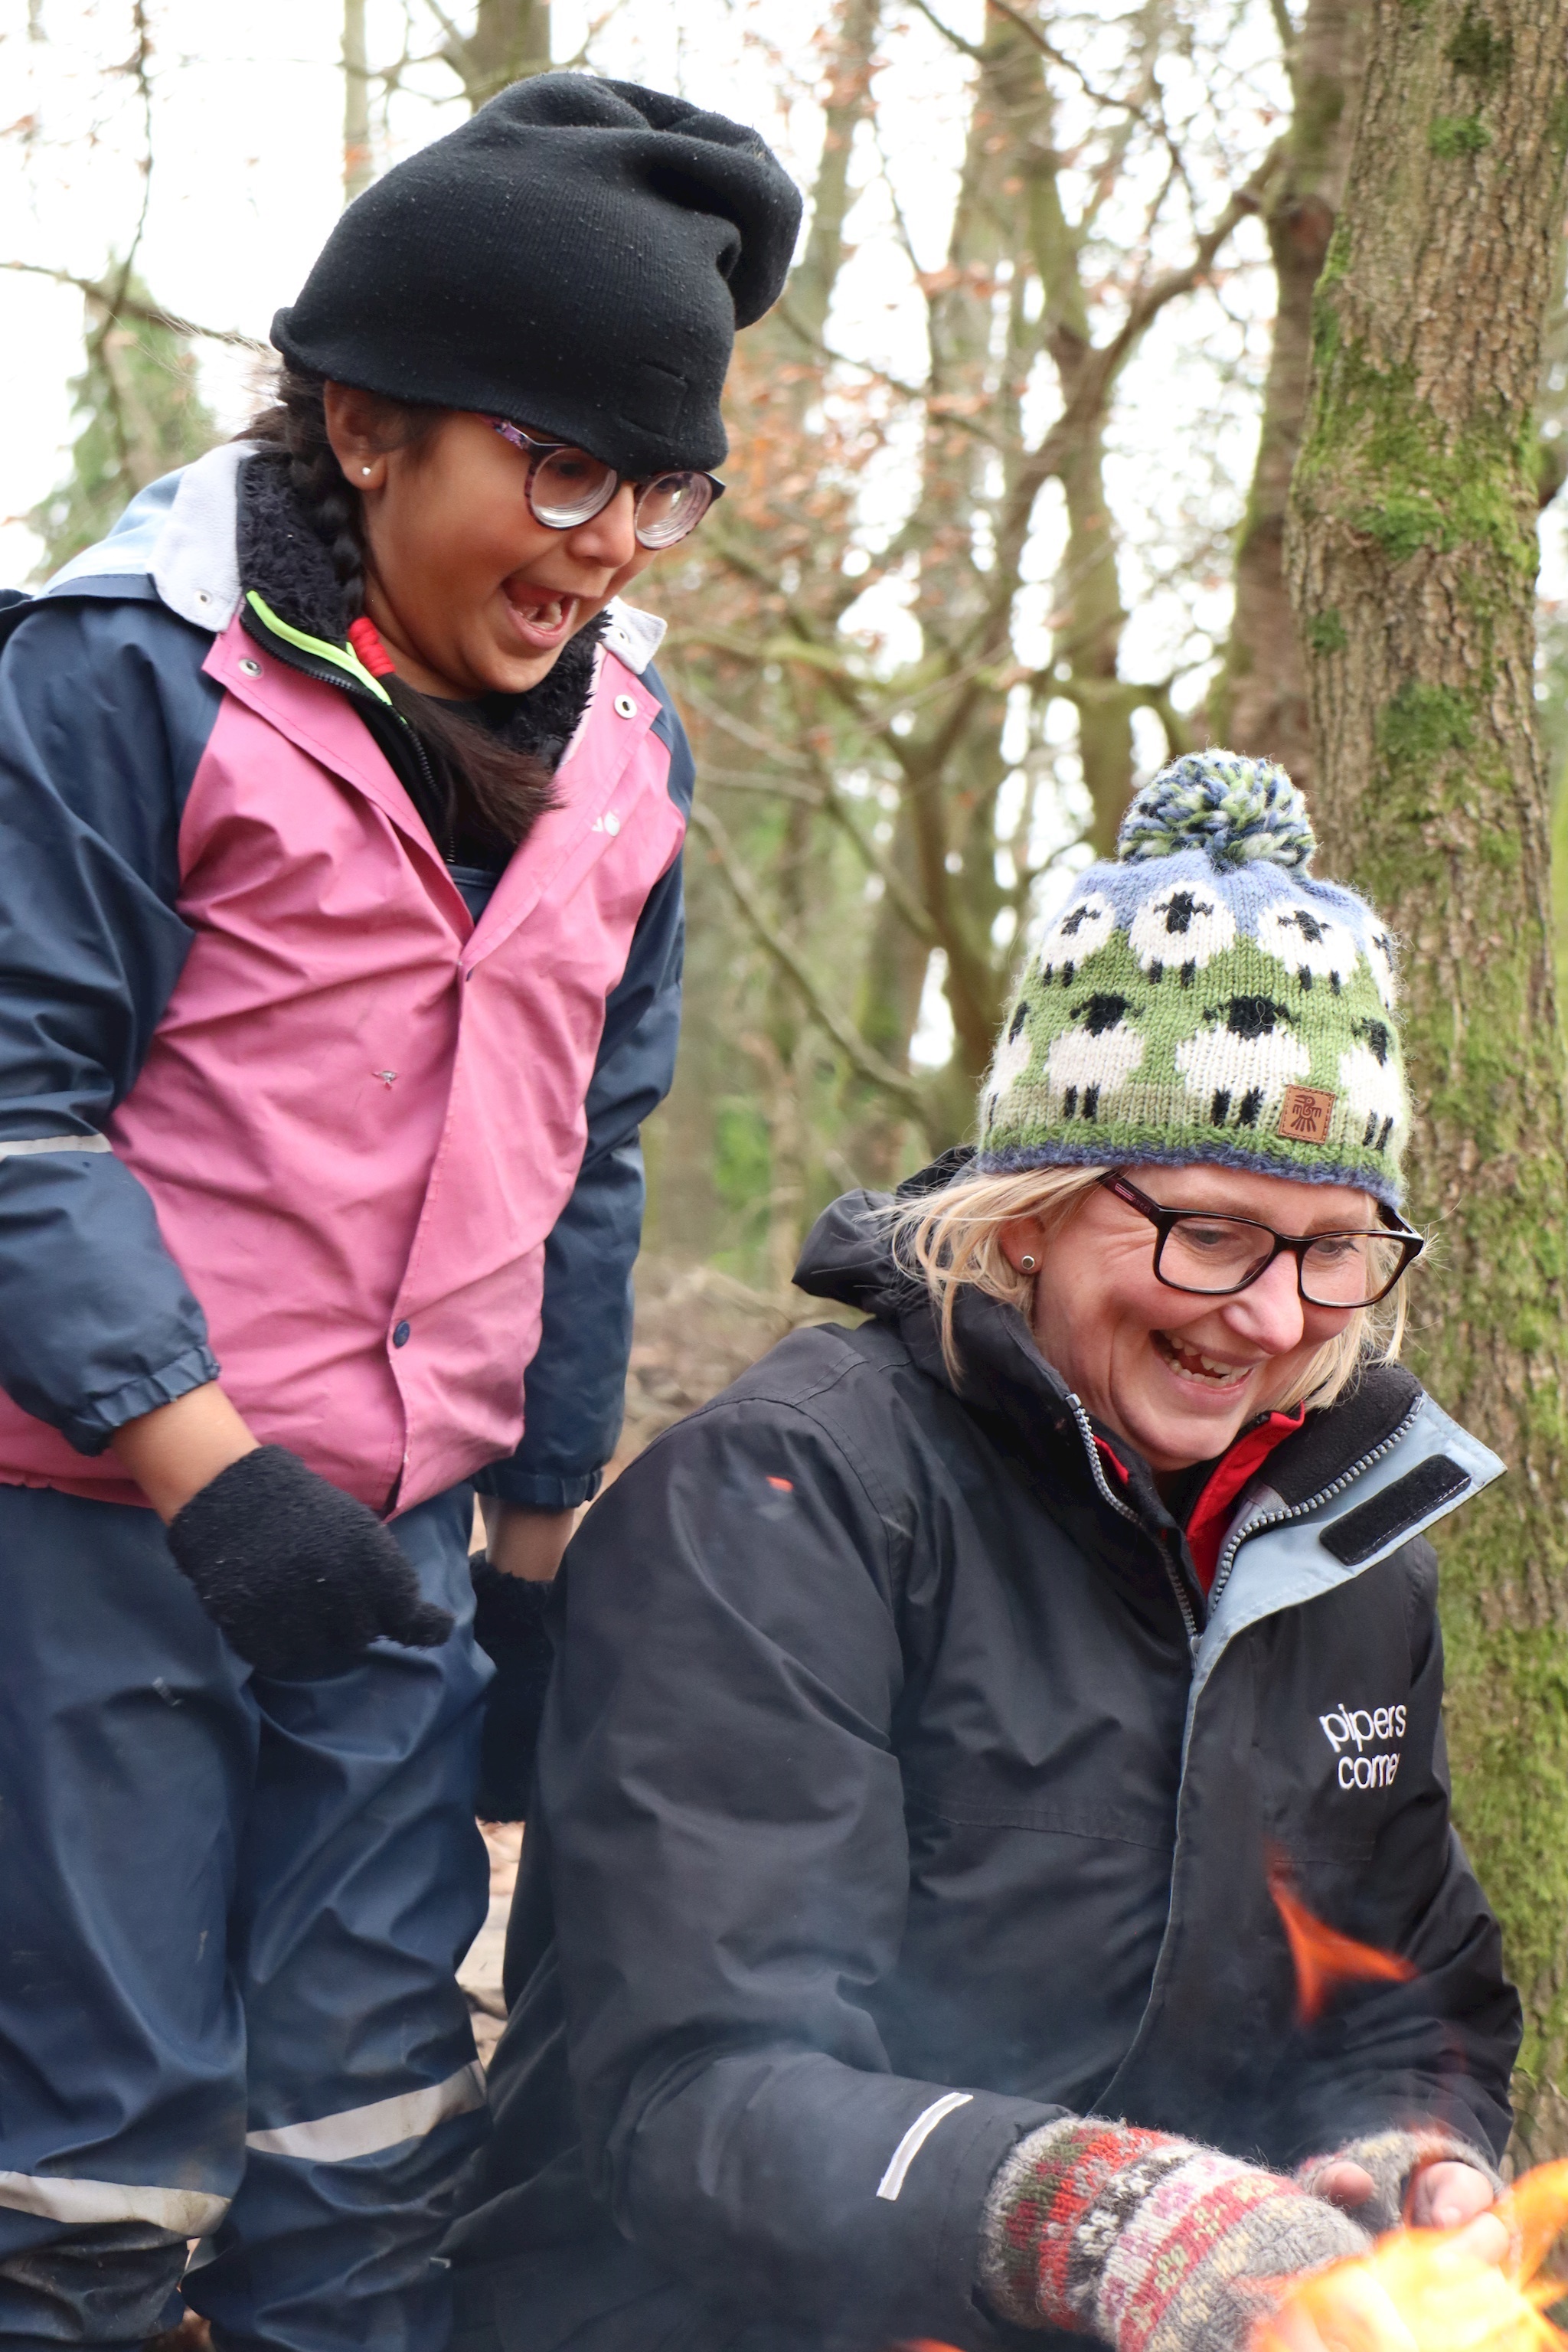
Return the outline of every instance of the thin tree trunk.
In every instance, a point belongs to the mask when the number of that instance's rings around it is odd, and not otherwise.
[[[1511,1475],[1457,1518],[1443,1547],[1458,1821],[1496,1907],[1527,2011],[1519,2137],[1532,2157],[1568,2148],[1568,1349],[1563,1282],[1568,1219],[1563,1046],[1553,1003],[1546,792],[1532,693],[1536,551],[1531,412],[1563,209],[1568,119],[1568,0],[1373,0],[1364,98],[1344,204],[1319,289],[1312,412],[1291,495],[1287,562],[1306,665],[1319,777],[1314,800],[1330,869],[1352,877],[1380,904],[1405,942],[1406,1031],[1416,1116],[1410,1171],[1415,1219],[1441,1222],[1435,1264],[1417,1286],[1420,1366],[1441,1402],[1505,1456]]]
[[[844,257],[844,230],[851,201],[848,178],[856,131],[870,112],[872,79],[884,0],[845,0],[836,30],[827,69],[828,93],[824,110],[824,139],[812,194],[812,218],[806,247],[774,318],[797,338],[812,368],[819,368],[830,303]]]
[[[511,82],[549,69],[552,57],[551,0],[479,0],[473,31],[465,37],[449,37],[441,54],[458,75],[471,109],[476,110]]]
[[[1369,0],[1310,0],[1289,62],[1294,108],[1282,174],[1266,219],[1277,285],[1277,310],[1255,472],[1236,551],[1235,613],[1225,668],[1211,698],[1209,719],[1215,740],[1239,751],[1277,760],[1305,787],[1312,779],[1306,680],[1285,574],[1283,546],[1288,489],[1306,420],[1313,292],[1342,202],[1353,129],[1354,103],[1364,63]]]
[[[342,184],[344,205],[353,202],[371,183],[374,175],[370,130],[369,76],[365,0],[344,0],[342,56],[344,82],[342,154]]]

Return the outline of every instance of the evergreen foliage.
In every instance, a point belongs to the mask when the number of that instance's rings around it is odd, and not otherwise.
[[[69,386],[81,428],[72,445],[69,472],[26,518],[44,543],[37,577],[45,579],[76,553],[102,537],[137,490],[210,448],[218,436],[216,425],[202,398],[192,341],[170,327],[109,314],[103,298],[89,295],[85,305],[86,364]],[[146,288],[133,276],[122,294],[146,309],[154,308]],[[117,270],[105,272],[106,289],[117,283]]]

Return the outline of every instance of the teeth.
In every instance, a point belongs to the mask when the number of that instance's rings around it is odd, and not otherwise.
[[[1181,1369],[1195,1376],[1201,1367],[1203,1376],[1215,1381],[1237,1381],[1245,1377],[1250,1367],[1240,1367],[1213,1359],[1167,1333],[1161,1335]]]

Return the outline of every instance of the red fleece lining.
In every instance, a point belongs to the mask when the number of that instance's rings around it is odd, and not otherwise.
[[[1275,1447],[1301,1426],[1306,1409],[1304,1403],[1290,1412],[1272,1412],[1263,1423],[1241,1434],[1217,1464],[1189,1514],[1185,1532],[1196,1575],[1205,1594],[1214,1581],[1222,1543],[1235,1499]]]
[[[1109,1442],[1096,1433],[1094,1441],[1105,1465],[1112,1470],[1120,1482],[1125,1486],[1130,1481],[1130,1472],[1116,1455]]]

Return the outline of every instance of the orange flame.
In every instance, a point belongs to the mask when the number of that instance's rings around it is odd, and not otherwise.
[[[1493,2209],[1510,2234],[1510,2255],[1500,2267],[1489,2263],[1464,2242],[1468,2233],[1405,2229],[1390,2232],[1364,2256],[1333,2265],[1300,2282],[1273,2317],[1262,2323],[1252,2342],[1256,2352],[1568,2352],[1568,2338],[1546,2317],[1544,2307],[1563,2295],[1563,2281],[1538,2275],[1549,2248],[1568,2224],[1568,2160],[1536,2167],[1515,2182]]]
[[[1268,1864],[1268,1884],[1289,1942],[1296,1971],[1299,2013],[1301,2023],[1311,2024],[1322,2012],[1336,1987],[1347,1981],[1410,1982],[1419,1972],[1403,1957],[1363,1944],[1318,1919],[1303,1906],[1291,1889],[1288,1866],[1281,1856],[1272,1856]]]

